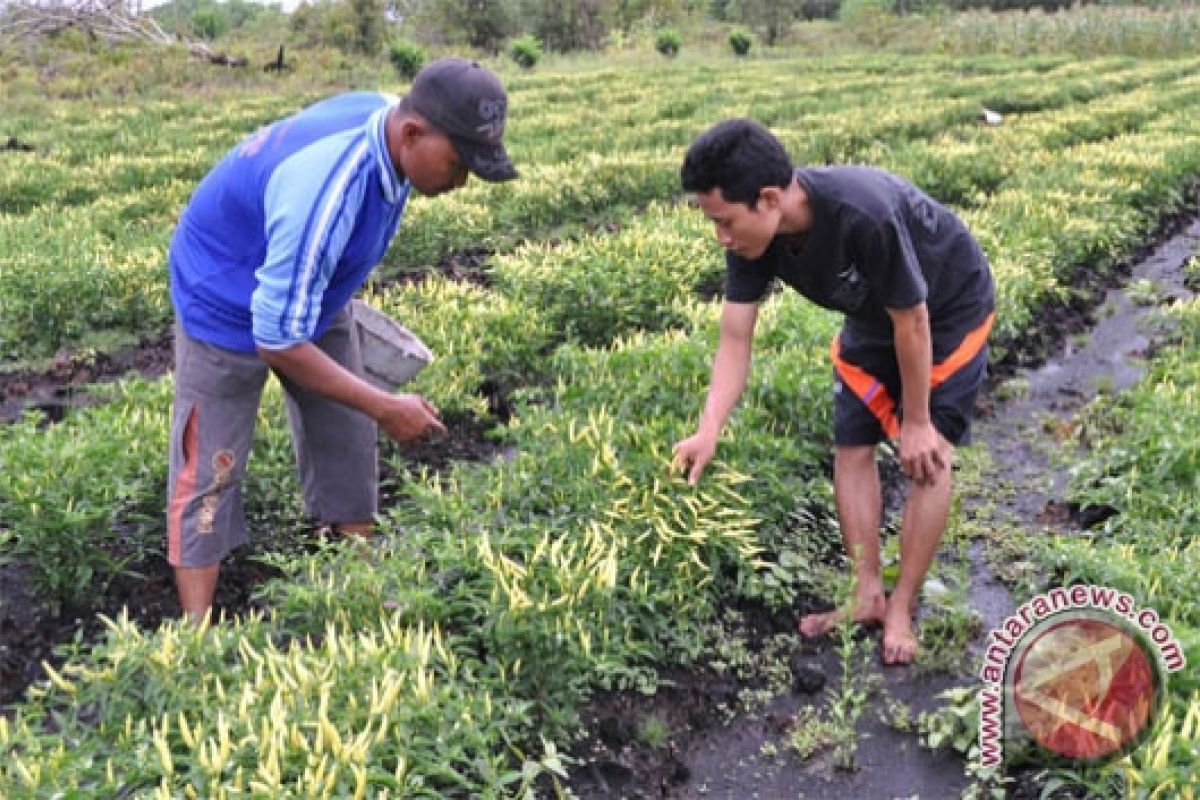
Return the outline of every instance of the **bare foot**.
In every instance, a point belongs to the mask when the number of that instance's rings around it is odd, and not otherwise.
[[[857,594],[854,605],[853,620],[860,624],[869,624],[883,622],[886,608],[886,603],[882,588]],[[845,620],[845,609],[839,608],[828,612],[806,615],[800,620],[799,627],[800,631],[805,637],[812,638],[825,635]]]
[[[913,662],[919,649],[919,643],[913,628],[913,610],[908,602],[898,603],[893,600],[887,603],[886,613],[883,620],[884,626],[881,655],[884,665],[907,665]]]

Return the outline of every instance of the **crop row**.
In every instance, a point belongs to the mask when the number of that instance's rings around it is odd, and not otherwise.
[[[691,490],[666,473],[669,443],[689,429],[702,397],[712,345],[713,308],[691,294],[712,281],[717,255],[696,212],[675,206],[652,208],[614,234],[591,234],[557,245],[529,244],[493,261],[490,289],[437,280],[390,288],[374,299],[418,330],[443,357],[422,380],[423,391],[452,409],[469,401],[473,380],[508,370],[518,386],[540,375],[538,386],[521,391],[516,417],[502,433],[518,454],[505,464],[461,466],[441,477],[409,474],[403,501],[386,511],[381,523],[392,536],[367,569],[352,550],[290,562],[290,579],[270,589],[276,617],[192,634],[170,627],[150,635],[119,624],[106,644],[54,677],[1,734],[16,756],[0,769],[0,786],[14,797],[42,786],[89,791],[101,785],[211,796],[246,791],[368,790],[427,795],[509,791],[558,765],[553,747],[536,746],[538,733],[561,743],[579,697],[595,686],[653,686],[652,663],[693,659],[704,642],[697,626],[728,593],[770,594],[763,576],[781,573],[757,551],[802,497],[824,509],[804,535],[827,542],[828,487],[819,469],[829,440],[825,343],[834,321],[789,294],[765,308],[754,380],[706,489]],[[1119,258],[1147,228],[1197,170],[1195,137],[1183,112],[1158,117],[1146,130],[1043,154],[1009,176],[1025,189],[1006,188],[970,212],[993,257],[1002,289],[1002,319],[1030,318],[1044,299],[1069,291],[1069,275],[1082,258]],[[53,442],[85,437],[113,413],[165,413],[166,386],[154,397],[136,394],[42,432],[29,426],[6,430],[0,460],[9,460],[34,437]],[[43,465],[22,461],[25,473],[51,477],[61,456],[51,453]],[[109,463],[121,461],[123,438],[107,432]],[[41,733],[43,715],[54,712],[58,734]],[[372,644],[386,641],[392,656],[380,656]],[[270,451],[286,470],[286,451]]]
[[[0,235],[7,257],[0,271],[0,353],[6,361],[48,356],[62,347],[109,346],[112,334],[126,340],[162,326],[167,316],[163,255],[174,219],[198,177],[236,136],[279,111],[286,101],[247,103],[238,101],[217,126],[196,133],[192,107],[179,101],[141,112],[96,113],[100,130],[94,145],[82,134],[75,150],[6,157],[0,175],[7,213],[0,216]],[[1070,64],[1049,68],[1055,80],[1037,80],[1034,71],[999,80],[989,75],[953,81],[951,74],[915,88],[864,67],[859,74],[867,89],[843,103],[825,87],[788,94],[785,86],[796,81],[789,61],[778,65],[768,94],[747,92],[722,113],[750,112],[777,126],[797,158],[804,163],[873,160],[912,177],[945,201],[970,205],[1005,181],[1006,172],[1026,162],[1021,147],[1046,149],[1127,132],[1174,108],[1190,106],[1195,96],[1191,61],[1138,65],[1117,61],[1089,71]],[[675,98],[661,89],[639,105],[637,121],[626,125],[586,118],[592,111],[580,102],[535,118],[569,120],[570,126],[538,131],[534,122],[523,138],[519,119],[513,118],[514,150],[522,157],[525,180],[501,187],[478,184],[444,199],[415,202],[385,264],[384,273],[426,268],[452,252],[480,247],[506,250],[522,240],[613,213],[614,206],[638,206],[678,194],[676,175],[681,148],[717,110],[699,93]],[[1027,112],[1012,118],[1002,132],[980,134],[973,119],[988,97],[1008,97]],[[155,124],[165,127],[168,148],[147,151]],[[662,119],[671,106],[688,107],[681,119]],[[725,83],[723,92],[736,96],[736,83]],[[70,305],[54,301],[65,295],[77,300]],[[628,149],[615,145],[629,135]],[[112,153],[114,143],[128,150]]]
[[[512,148],[519,161],[546,166],[573,161],[588,153],[637,153],[685,146],[699,124],[722,115],[745,113],[782,128],[797,124],[815,132],[846,130],[845,112],[858,107],[892,119],[880,129],[855,124],[854,132],[877,138],[918,134],[973,120],[980,106],[1023,112],[1047,110],[1174,80],[1188,73],[1188,63],[1136,65],[1114,62],[1110,70],[1068,65],[1041,75],[1031,71],[998,78],[994,76],[955,77],[945,66],[915,84],[910,75],[868,77],[858,83],[842,79],[837,93],[822,85],[796,87],[801,74],[786,61],[755,80],[760,84],[748,92],[745,67],[718,79],[701,81],[694,70],[682,74],[690,83],[674,88],[662,81],[628,90],[624,99],[597,98],[594,105],[585,93],[552,101],[514,91],[514,109],[527,108],[529,120],[514,112],[511,128]],[[303,103],[306,96],[288,94],[266,103],[226,102],[223,106],[165,101],[139,110],[109,109],[80,120],[75,112],[36,111],[41,132],[23,139],[22,126],[11,121],[5,129],[39,148],[37,153],[11,156],[0,173],[4,211],[18,214],[44,204],[73,205],[151,187],[170,179],[194,181],[241,135]],[[83,132],[67,141],[51,140],[49,131],[84,127]],[[204,110],[211,116],[210,126],[197,126],[193,116]],[[43,127],[47,114],[55,125]]]
[[[876,73],[862,67],[832,84],[820,83],[795,62],[736,68],[717,76],[697,67],[675,68],[655,81],[619,90],[608,84],[609,97],[595,97],[566,80],[551,97],[513,88],[512,148],[519,160],[552,165],[594,152],[629,152],[686,145],[697,122],[732,113],[747,113],[773,125],[803,124],[818,129],[834,128],[843,111],[861,106],[879,112],[940,99],[948,110],[969,102],[964,119],[970,119],[982,104],[1004,113],[1048,110],[1182,77],[1195,67],[1188,62],[1138,63],[1118,60],[1061,65],[1047,71],[1015,70],[1006,75],[956,75],[955,64],[931,60],[921,75]],[[242,135],[315,97],[313,93],[293,92],[270,98],[162,101],[138,106],[80,110],[62,105],[32,108],[5,121],[5,132],[39,148],[33,156],[12,156],[0,176],[5,212],[21,212],[44,202],[68,205],[129,190],[152,187],[164,179],[194,177],[188,170],[205,169]],[[77,132],[66,140],[54,137],[60,129]],[[202,112],[210,121],[204,126],[195,121]]]

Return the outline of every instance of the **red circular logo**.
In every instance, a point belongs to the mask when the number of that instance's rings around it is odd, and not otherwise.
[[[1156,660],[1146,652],[1144,645],[1115,618],[1111,621],[1087,617],[1076,617],[1054,623],[1032,637],[1017,661],[1012,682],[1014,704],[1024,726],[1039,744],[1057,755],[1079,760],[1095,760],[1117,755],[1137,745],[1153,721],[1161,699],[1162,683]]]

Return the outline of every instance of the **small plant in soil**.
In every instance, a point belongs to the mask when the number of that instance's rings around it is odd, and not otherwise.
[[[963,793],[962,798],[972,800],[1002,800],[1009,795],[1007,787],[1014,781],[1004,775],[1001,767],[984,767],[980,762],[979,737],[978,733],[979,699],[977,691],[971,687],[954,687],[937,695],[945,703],[935,712],[923,712],[915,719],[921,745],[931,749],[949,747],[965,758],[965,773],[973,782]]]
[[[1035,543],[1035,536],[1021,526],[1009,523],[998,527],[988,541],[988,552],[986,558],[989,570],[1018,596],[1031,596],[1039,592],[1046,572],[1031,556]]]
[[[1184,264],[1185,285],[1190,289],[1195,290],[1200,284],[1200,256],[1193,256]]]
[[[978,740],[979,699],[976,690],[970,687],[955,687],[942,692],[937,696],[944,704],[933,712],[922,712],[917,719],[917,727],[922,745],[931,749],[949,747],[961,755],[968,755]]]
[[[1116,393],[1116,386],[1113,377],[1109,375],[1100,375],[1092,378],[1092,384],[1097,394],[1110,395]]]
[[[921,646],[916,663],[917,668],[924,673],[962,671],[967,663],[965,656],[968,644],[982,633],[982,618],[969,604],[969,577],[965,574],[967,562],[963,561],[958,564],[955,576],[947,576],[947,583],[937,579],[926,580],[925,605],[927,615],[921,620],[920,631]],[[942,587],[936,592],[928,591],[932,585]]]
[[[964,603],[938,603],[932,607],[931,613],[921,623],[921,646],[916,663],[918,670],[924,673],[970,671],[965,655],[969,642],[978,637],[983,629],[980,615]]]
[[[855,626],[850,623],[844,623],[838,627],[836,635],[838,640],[837,649],[842,668],[842,680],[832,695],[828,711],[829,717],[836,733],[835,763],[841,770],[855,770],[858,739],[857,725],[866,708],[871,692],[871,685],[861,677],[867,667],[868,659],[855,635]]]
[[[996,388],[994,393],[995,397],[998,401],[1005,402],[1012,400],[1020,399],[1028,396],[1030,392],[1030,384],[1028,379],[1024,377],[1016,377],[1006,381]]]
[[[797,715],[790,736],[790,744],[802,760],[809,759],[822,750],[835,744],[838,739],[838,734],[833,722],[823,718],[812,706],[801,710]]]
[[[730,715],[740,712],[752,713],[788,690],[792,682],[790,657],[798,647],[798,633],[776,634],[755,645],[751,642],[743,613],[731,609],[726,611],[719,622],[713,623],[709,636],[714,654],[707,665],[721,677],[736,680],[739,686],[734,707],[724,707],[723,711]]]
[[[904,733],[914,732],[916,724],[913,711],[910,705],[884,692],[882,698],[882,707],[878,709],[878,715],[881,722],[891,728]]]
[[[1155,282],[1148,279],[1140,279],[1127,286],[1126,293],[1132,303],[1141,306],[1152,306],[1161,302],[1163,295]]]
[[[651,714],[643,720],[638,730],[638,739],[645,746],[654,750],[662,749],[668,742],[670,735],[670,729],[666,722],[659,716]]]
[[[827,713],[835,738],[835,765],[844,770],[855,770],[858,738],[857,728],[873,690],[873,682],[862,677],[870,674],[869,655],[863,642],[856,636],[857,624],[852,622],[853,601],[857,583],[853,570],[839,593],[839,606],[845,610],[845,620],[835,628],[835,647],[841,667],[841,680],[835,688],[831,688]]]
[[[1125,777],[1110,765],[1091,766],[1080,765],[1067,768],[1053,768],[1048,771],[1048,776],[1041,784],[1043,797],[1068,796],[1086,797],[1090,800],[1122,800],[1128,796]]]
[[[983,768],[976,762],[969,762],[965,768],[966,774],[974,780],[961,794],[961,800],[1005,800],[1010,796],[1008,786],[1013,783],[1012,779],[1001,775],[994,770]]]

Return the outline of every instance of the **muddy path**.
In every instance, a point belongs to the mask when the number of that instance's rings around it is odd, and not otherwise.
[[[788,674],[773,686],[761,676],[738,682],[702,669],[650,698],[601,698],[586,717],[592,733],[575,752],[582,761],[572,788],[582,797],[781,799],[957,798],[971,783],[962,757],[948,749],[932,751],[921,746],[914,722],[921,712],[933,712],[942,702],[936,695],[951,687],[978,687],[974,672],[988,634],[1025,598],[1011,596],[1007,586],[1015,570],[1038,568],[1003,550],[1002,531],[1016,528],[1048,536],[1069,535],[1102,522],[1112,509],[1074,507],[1065,499],[1069,455],[1062,451],[1076,413],[1101,392],[1116,393],[1132,387],[1155,351],[1171,343],[1171,331],[1157,312],[1160,306],[1191,295],[1183,265],[1200,250],[1200,216],[1176,223],[1175,230],[1115,280],[1121,286],[1095,287],[1089,307],[1054,323],[1058,342],[1035,367],[1006,369],[981,399],[971,455],[958,470],[959,509],[932,575],[957,573],[966,585],[966,603],[972,637],[960,655],[958,669],[883,668],[878,661],[878,631],[859,632],[850,687],[867,695],[859,711],[853,767],[847,769],[833,746],[820,747],[803,759],[794,746],[796,732],[810,729],[813,716],[829,710],[841,691],[844,658],[833,640],[802,641],[794,632],[794,620],[820,599],[802,597],[790,615],[741,631],[756,658],[769,662],[782,651]],[[1047,775],[1029,767],[1011,776],[1010,798],[1041,798]],[[766,688],[769,694],[754,710],[730,712],[740,694]],[[886,502],[888,516],[895,515],[901,499],[893,491]],[[653,738],[646,731],[665,720],[670,731]],[[924,626],[934,624],[925,602],[919,618]],[[1084,797],[1068,790],[1052,794],[1056,798]]]
[[[49,422],[61,421],[71,410],[89,404],[88,384],[114,381],[133,373],[147,379],[161,378],[171,370],[173,362],[173,341],[170,329],[146,335],[139,343],[122,347],[107,353],[73,353],[65,349],[56,354],[43,368],[14,370],[0,373],[0,424],[11,423],[27,411],[41,411]]]
[[[1003,469],[1003,481],[1023,489],[1004,499],[1007,512],[1035,527],[1044,526],[1059,530],[1092,526],[1103,520],[1105,509],[1079,509],[1061,501],[1067,471],[1055,468],[1049,455],[1059,448],[1077,410],[1102,393],[1119,393],[1131,387],[1143,374],[1147,359],[1171,340],[1171,330],[1156,312],[1160,306],[1193,296],[1183,267],[1200,249],[1200,219],[1195,219],[1134,266],[1126,286],[1108,290],[1095,312],[1097,319],[1087,330],[1068,337],[1059,351],[1040,367],[1019,373],[993,394],[994,408],[980,421],[978,438],[986,443],[993,458]]]

